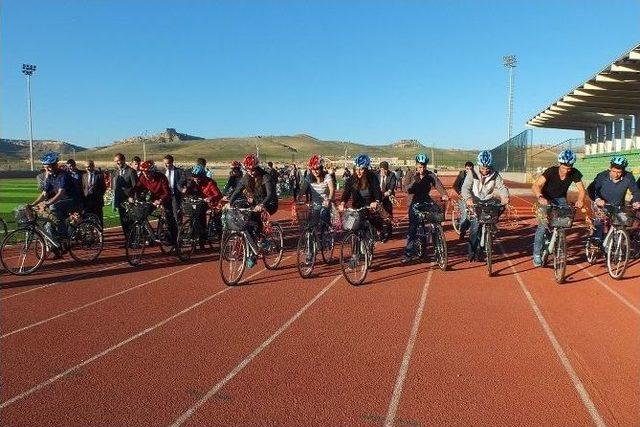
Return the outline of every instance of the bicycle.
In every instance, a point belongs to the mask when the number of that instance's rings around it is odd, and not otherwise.
[[[542,265],[546,265],[549,256],[553,254],[553,264],[554,276],[557,283],[562,284],[565,280],[567,258],[566,239],[566,230],[572,227],[575,214],[575,210],[572,206],[566,205],[548,205],[543,207],[541,206],[542,210],[546,215],[546,220],[547,228],[541,256],[542,260]]]
[[[348,282],[352,285],[357,286],[363,283],[367,274],[372,260],[376,236],[375,232],[365,211],[371,210],[369,206],[365,206],[357,209],[346,209],[342,219],[343,229],[346,233],[343,239],[340,250],[340,264],[343,275]]]
[[[603,240],[593,236],[588,237],[585,247],[585,254],[589,264],[594,264],[602,251],[606,253],[607,268],[609,275],[616,280],[622,278],[626,270],[629,259],[632,255],[632,250],[636,253],[637,238],[632,239],[629,231],[627,228],[631,227],[636,219],[636,213],[632,206],[628,205],[618,205],[606,203],[602,208],[603,226],[608,230]]]
[[[261,257],[267,269],[273,270],[277,268],[282,260],[283,250],[283,233],[280,224],[270,222],[269,215],[266,211],[262,211],[261,218],[264,225],[256,243],[247,228],[251,223],[252,208],[228,207],[223,211],[222,218],[224,233],[219,259],[219,268],[224,283],[228,285],[237,285],[241,279],[249,259],[255,257]]]
[[[297,266],[299,274],[303,278],[307,278],[311,276],[315,263],[317,252],[320,252],[323,261],[326,265],[333,261],[333,255],[335,244],[335,231],[332,225],[322,220],[323,212],[328,208],[316,205],[306,204],[296,210],[296,218],[302,231],[297,244]]]
[[[206,219],[206,213],[208,205],[205,199],[196,197],[185,197],[182,202],[183,223],[178,230],[176,251],[180,260],[185,261],[189,260],[197,245],[202,239],[209,240],[209,224],[205,223],[206,230],[201,230],[200,217],[201,219],[204,213]]]
[[[462,212],[459,205],[459,198],[451,198],[447,206],[447,211],[449,215],[452,226],[454,230],[457,234],[460,234],[460,228],[461,222]]]
[[[429,242],[433,242],[434,254],[434,258],[440,269],[443,271],[447,270],[448,260],[447,244],[442,223],[445,219],[445,210],[438,204],[434,202],[423,202],[412,205],[412,208],[419,221],[416,237],[416,253],[419,259],[425,258]]]
[[[128,262],[133,266],[137,266],[141,263],[146,247],[151,243],[159,245],[162,253],[166,254],[170,253],[174,246],[170,241],[168,228],[163,207],[159,207],[153,212],[154,207],[153,203],[138,201],[132,202],[124,202],[125,209],[129,218],[132,222],[125,244],[126,257]],[[155,230],[151,225],[149,218],[157,218],[157,222]]]
[[[5,269],[13,275],[28,275],[38,270],[44,261],[48,252],[55,251],[61,254],[67,250],[74,260],[81,263],[89,263],[97,259],[103,248],[103,233],[93,222],[82,220],[78,214],[71,214],[67,220],[67,235],[62,237],[53,235],[50,231],[55,225],[55,221],[48,219],[40,220],[35,210],[29,206],[19,206],[14,211],[17,228],[6,235],[0,247],[0,261]]]
[[[485,261],[487,268],[487,272],[490,277],[493,273],[493,241],[497,232],[497,224],[501,215],[506,207],[493,201],[479,201],[474,203],[472,210],[468,210],[468,218],[476,217],[479,225],[479,233],[480,237],[475,256],[478,260],[481,251],[484,250],[485,254]]]

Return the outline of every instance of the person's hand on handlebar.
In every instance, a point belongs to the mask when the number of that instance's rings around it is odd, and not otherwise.
[[[255,212],[261,212],[263,209],[263,205],[259,204],[257,205],[253,208],[254,213]]]
[[[575,202],[575,207],[578,208],[582,208],[583,206],[583,202],[579,200]]]
[[[640,209],[640,202],[636,202],[632,203],[633,210],[634,209]]]
[[[374,202],[371,202],[369,206],[370,206],[371,209],[375,210],[377,208],[378,204],[378,202],[376,201],[372,201]]]
[[[155,200],[152,202],[154,206],[155,205],[157,207],[159,207],[161,203],[161,201],[162,200],[159,199]]]
[[[468,198],[465,202],[466,206],[469,207],[473,207],[474,203],[473,199],[472,198]]]
[[[341,212],[343,212],[345,208],[345,204],[346,203],[342,202],[338,205],[338,210]]]
[[[538,203],[543,206],[545,206],[549,205],[549,203],[547,199],[540,195],[537,199]]]
[[[509,203],[509,199],[507,198],[501,198],[501,205],[503,206],[507,206]]]
[[[595,202],[596,206],[600,207],[601,208],[605,206],[606,202],[606,201],[600,198],[596,198]]]

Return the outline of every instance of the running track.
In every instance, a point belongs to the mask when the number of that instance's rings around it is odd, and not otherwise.
[[[48,261],[39,273],[22,279],[0,272],[0,426],[155,426],[159,425],[410,426],[474,425],[639,426],[640,417],[640,262],[633,261],[623,281],[610,280],[603,263],[587,267],[582,256],[580,223],[570,234],[570,261],[567,284],[556,285],[550,269],[533,269],[530,258],[533,230],[529,196],[511,198],[523,218],[520,229],[500,232],[496,275],[488,280],[484,264],[466,262],[465,247],[447,225],[450,271],[442,272],[428,263],[400,266],[404,242],[399,236],[378,248],[365,286],[352,287],[341,277],[338,265],[320,266],[314,279],[300,280],[289,249],[278,271],[265,271],[261,263],[245,273],[246,285],[226,288],[219,276],[216,253],[199,253],[187,264],[153,250],[141,269],[126,265],[117,233],[109,233],[107,247],[97,264],[78,267],[66,259],[56,263]],[[288,205],[284,202],[278,217],[288,222]],[[286,234],[295,235],[295,228],[286,228]],[[395,212],[403,217],[406,205]]]

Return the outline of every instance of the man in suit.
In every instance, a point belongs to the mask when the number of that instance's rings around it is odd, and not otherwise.
[[[385,235],[383,239],[385,242],[391,237],[392,231],[392,224],[391,219],[393,215],[393,205],[391,199],[391,197],[395,195],[396,181],[396,174],[389,170],[389,163],[383,160],[380,164],[379,180],[381,192],[383,196],[382,203],[383,208],[388,214],[388,218],[385,219]]]
[[[114,193],[113,204],[113,208],[118,210],[122,229],[126,239],[128,236],[130,224],[127,216],[126,211],[122,205],[123,202],[127,201],[130,193],[137,181],[137,175],[136,171],[126,164],[125,156],[121,153],[117,153],[114,158],[114,160],[116,167],[112,175],[112,183],[111,187]]]
[[[177,230],[177,224],[181,223],[181,206],[183,190],[186,188],[186,175],[182,169],[174,166],[174,157],[170,154],[164,155],[165,175],[169,182],[169,187],[171,194],[171,199],[173,218],[169,218],[167,214],[167,221],[175,221]]]
[[[95,165],[93,160],[88,160],[86,168],[86,173],[82,175],[82,183],[84,200],[85,212],[97,215],[100,221],[100,225],[103,226],[103,215],[104,195],[106,191],[106,187],[103,174],[95,169]]]

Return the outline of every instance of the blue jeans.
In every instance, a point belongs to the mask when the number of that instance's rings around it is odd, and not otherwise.
[[[409,224],[407,235],[407,244],[405,250],[405,254],[408,256],[415,256],[415,245],[417,232],[420,222],[420,221],[413,208],[411,207],[414,205],[410,205],[408,210]]]
[[[534,240],[533,249],[533,253],[534,257],[541,257],[544,243],[545,234],[547,230],[547,226],[545,223],[539,222],[535,235]],[[566,198],[562,197],[561,198],[551,199],[549,202],[551,205],[564,206],[568,205]]]
[[[468,245],[468,254],[471,255],[475,254],[480,241],[480,237],[478,233],[479,228],[479,224],[478,220],[475,215],[470,221],[470,232]]]

